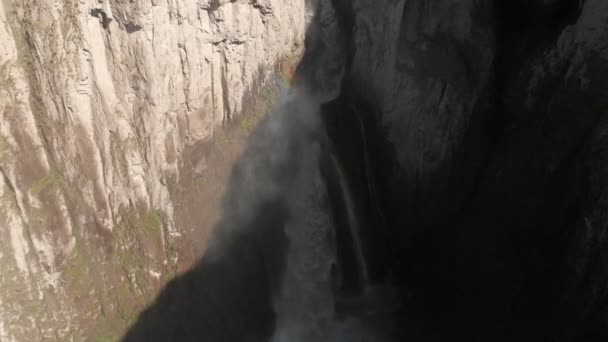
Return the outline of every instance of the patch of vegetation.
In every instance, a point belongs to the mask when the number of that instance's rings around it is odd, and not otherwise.
[[[144,259],[144,257],[137,248],[120,248],[117,254],[118,259],[120,264],[123,268],[127,276],[130,276],[132,271],[138,271],[145,266],[146,262]]]
[[[193,182],[194,182],[195,187],[199,188],[207,185],[208,179],[204,174],[203,176],[202,176],[195,178]]]
[[[66,263],[64,270],[62,274],[62,278],[68,290],[74,296],[86,296],[91,288],[90,283],[92,280],[88,275],[89,271],[90,257],[83,251],[79,242],[77,242],[74,250],[69,257]]]
[[[164,214],[162,211],[156,210],[152,209],[154,210],[150,210],[146,216],[143,221],[143,227],[147,229],[147,230],[154,231],[154,232],[159,231],[162,227],[163,222]]]
[[[251,133],[259,121],[259,119],[260,115],[250,115],[243,117],[241,120],[241,129],[248,133]]]
[[[39,179],[31,186],[30,190],[33,195],[39,195],[43,191],[50,188],[59,187],[61,180],[61,176],[57,169],[52,166],[47,174],[47,175]]]
[[[30,207],[29,211],[28,213],[30,218],[30,222],[34,223],[35,225],[30,224],[30,227],[34,227],[39,225],[42,226],[39,230],[39,231],[43,231],[49,221],[50,218],[48,210],[44,208],[34,207]]]
[[[159,210],[153,209],[142,215],[138,213],[136,209],[132,208],[128,208],[123,211],[120,216],[122,219],[116,230],[117,247],[115,255],[117,262],[124,271],[124,274],[127,279],[124,286],[122,295],[126,295],[131,298],[134,294],[138,296],[144,294],[152,288],[147,271],[149,266],[155,264],[154,259],[155,251],[162,247],[161,234],[160,234],[166,214]],[[125,312],[130,312],[130,310],[125,310]]]
[[[72,186],[68,185],[62,178],[61,185],[61,189],[69,208],[71,208],[76,212],[80,212],[83,207],[87,206],[87,202],[84,196],[81,191],[82,187]]]
[[[257,126],[266,115],[271,106],[267,106],[261,103],[254,108],[253,113],[249,114],[245,114],[240,118],[239,127],[246,135],[250,134],[254,131]]]
[[[163,211],[155,209],[149,210],[142,218],[135,208],[129,208],[124,210],[120,213],[121,221],[121,228],[126,229],[126,231],[138,231],[142,230],[149,231],[159,231],[162,226],[165,219],[166,215]]]
[[[220,132],[218,136],[217,141],[220,145],[220,146],[224,147],[229,144],[230,144],[231,141],[229,136],[228,135],[224,130],[220,130]]]
[[[7,140],[4,136],[0,135],[0,162],[2,161],[6,161],[6,158],[10,157],[11,151],[11,147]]]
[[[48,309],[44,303],[39,301],[33,300],[26,300],[21,303],[21,314],[23,318],[27,317],[29,319],[34,319],[38,320],[44,317],[47,310]]]
[[[111,342],[120,340],[121,336],[120,335],[122,330],[127,326],[126,322],[119,317],[110,317],[104,316],[99,322],[96,327],[91,337],[91,341],[98,342]]]

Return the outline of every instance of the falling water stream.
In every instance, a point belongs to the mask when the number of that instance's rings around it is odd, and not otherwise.
[[[368,265],[364,249],[363,238],[361,232],[360,219],[357,215],[361,212],[357,208],[356,202],[343,169],[338,161],[334,153],[330,155],[331,164],[336,174],[336,179],[343,204],[343,208],[346,219],[346,228],[349,235],[350,246],[344,246],[352,252],[354,259],[354,269],[358,282],[357,286],[362,292],[366,292],[370,287],[369,265]]]
[[[387,291],[374,281],[370,259],[371,252],[367,234],[369,230],[369,213],[360,195],[365,195],[368,190],[364,182],[356,182],[337,150],[331,138],[323,126],[318,113],[300,112],[301,117],[295,118],[292,110],[281,114],[286,122],[300,121],[307,124],[297,127],[295,135],[310,136],[304,132],[308,129],[315,138],[308,140],[304,138],[298,147],[297,174],[285,198],[292,216],[284,228],[289,241],[286,258],[285,272],[279,293],[274,304],[277,315],[277,326],[272,342],[298,342],[302,341],[335,342],[361,342],[388,341],[387,337],[380,337],[379,332],[384,335],[386,329],[377,329],[378,321],[388,321],[379,308],[387,307],[386,301],[380,298]],[[290,139],[300,139],[291,135]],[[312,117],[303,120],[308,114]]]

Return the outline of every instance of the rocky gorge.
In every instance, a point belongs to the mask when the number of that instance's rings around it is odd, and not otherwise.
[[[308,341],[604,341],[608,336],[608,281],[605,160],[608,64],[608,4],[603,0],[463,0],[193,1],[189,0],[42,2],[3,0],[0,12],[0,163],[2,178],[0,261],[0,341],[11,340],[241,341],[303,342]]]
[[[235,168],[224,203],[225,213],[209,239],[208,252],[191,272],[174,280],[131,330],[127,341],[155,340],[274,341],[601,341],[608,337],[605,185],[606,81],[608,77],[608,6],[601,0],[466,1],[452,0],[337,0],[318,3],[307,34],[304,55],[296,74],[298,94],[276,109],[275,120],[263,121]]]
[[[126,1],[120,0],[24,1],[5,0],[0,3],[0,230],[0,341],[87,340],[112,340],[118,338],[167,280],[189,267],[202,253],[206,232],[212,227],[215,208],[230,170],[230,162],[238,153],[237,141],[245,133],[229,133],[249,130],[290,76],[303,51],[307,14],[305,1],[245,0],[158,0]],[[195,192],[199,201],[189,201]]]

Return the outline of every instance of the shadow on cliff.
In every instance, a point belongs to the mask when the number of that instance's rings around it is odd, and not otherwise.
[[[348,0],[332,0],[335,21],[316,14],[310,30],[298,80],[300,88],[329,103],[321,107],[327,128],[349,169],[373,168],[373,172],[359,172],[362,186],[372,211],[378,212],[370,238],[378,231],[389,241],[379,262],[406,300],[398,313],[404,341],[554,341],[601,340],[608,335],[607,204],[606,146],[608,63],[598,50],[608,39],[599,22],[608,16],[608,10],[597,1],[430,1],[435,7],[416,1],[379,0],[372,6],[357,6],[359,13],[353,13]],[[282,273],[287,243],[283,227],[289,218],[282,192],[288,191],[303,145],[318,138],[297,113],[315,113],[314,109],[296,99],[283,108],[290,120],[274,122],[272,115],[257,129],[242,159],[236,164],[224,204],[224,215],[212,235],[208,252],[191,272],[171,282],[128,334],[126,341],[162,340],[269,341],[275,326],[272,297]],[[335,27],[335,35],[325,40],[318,37],[316,23]],[[458,31],[464,23],[471,26],[468,34]],[[353,142],[369,141],[369,149],[362,148]],[[388,13],[384,5],[401,10]],[[585,70],[584,77],[573,77]]]
[[[258,125],[250,137],[245,150],[234,166],[221,207],[221,218],[211,233],[205,255],[192,270],[170,282],[151,306],[141,314],[138,320],[125,337],[126,341],[269,341],[274,330],[275,316],[273,309],[273,296],[278,288],[283,270],[287,243],[284,226],[289,219],[288,197],[293,189],[291,185],[302,166],[303,158],[310,143],[317,140],[314,129],[317,119],[317,113],[307,100],[291,95],[287,90],[276,106]]]
[[[282,276],[288,242],[283,228],[289,219],[286,196],[293,190],[290,186],[302,163],[302,159],[311,143],[317,142],[318,111],[310,99],[296,94],[285,84],[283,93],[273,108],[256,127],[249,138],[243,154],[235,163],[221,206],[221,218],[211,233],[205,254],[193,269],[169,282],[152,305],[144,311],[124,338],[125,341],[270,341],[275,329],[276,318],[273,308],[273,296],[278,289]]]

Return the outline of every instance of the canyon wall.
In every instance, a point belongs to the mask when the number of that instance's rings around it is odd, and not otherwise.
[[[201,233],[175,219],[176,203],[181,201],[179,188],[182,172],[203,172],[208,166],[204,158],[184,160],[187,151],[224,137],[223,128],[243,113],[256,116],[254,108],[264,110],[252,100],[266,93],[268,83],[275,87],[302,55],[307,16],[305,0],[67,0],[63,1],[3,0],[0,6],[0,341],[84,340],[115,340],[166,281],[193,261],[180,255],[180,246]],[[220,180],[206,179],[209,185]]]
[[[370,150],[356,153],[347,169],[360,168],[361,163],[371,165],[363,181],[373,180],[369,196],[380,210],[371,236],[386,236],[379,249],[390,251],[383,267],[404,294],[404,317],[399,320],[403,340],[437,341],[450,340],[534,341],[539,340],[569,341],[606,339],[606,272],[606,142],[608,54],[608,2],[600,0],[516,0],[510,1],[404,0],[400,1],[334,0],[335,21],[319,20],[317,30],[328,32],[316,42],[307,39],[307,52],[318,50],[318,55],[303,58],[312,62],[337,54],[321,47],[335,46],[342,50],[344,75],[339,86],[339,97],[328,105],[323,113],[334,117],[334,138],[344,151],[353,151],[353,137],[361,136]],[[333,64],[310,65],[316,73],[311,90],[339,69]],[[362,123],[347,124],[357,117]]]
[[[581,341],[604,341],[608,335],[607,320],[606,156],[608,8],[604,0],[480,0],[338,0],[320,2],[306,39],[306,53],[298,69],[297,84],[320,102],[321,125],[302,125],[298,109],[316,119],[317,108],[299,95],[258,128],[232,179],[220,223],[209,241],[209,251],[196,268],[171,282],[129,333],[127,341],[203,340],[224,341],[362,341]],[[374,285],[357,292],[363,279]],[[324,168],[323,159],[338,161]],[[313,161],[306,167],[306,150]]]

